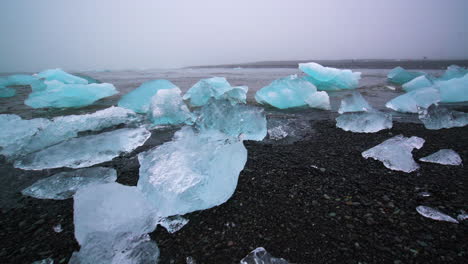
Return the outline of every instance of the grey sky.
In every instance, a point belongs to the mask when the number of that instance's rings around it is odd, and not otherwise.
[[[0,71],[32,71],[60,67],[71,70],[84,69],[164,68],[196,65],[234,63],[267,60],[316,59],[406,58],[468,58],[468,0],[287,0],[235,0],[231,1],[211,0],[174,0],[168,1],[146,0],[123,1],[115,0],[0,0]]]

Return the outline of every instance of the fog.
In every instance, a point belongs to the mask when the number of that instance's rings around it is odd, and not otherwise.
[[[61,0],[1,0],[0,5],[0,71],[33,71],[59,67],[70,70],[108,69],[164,68],[274,60],[313,59],[420,59],[424,57],[431,59],[468,59],[468,0],[395,0],[387,1],[365,0],[344,1],[340,0],[238,0],[234,1],[182,0],[165,1],[147,0],[132,1],[96,0],[65,1]]]

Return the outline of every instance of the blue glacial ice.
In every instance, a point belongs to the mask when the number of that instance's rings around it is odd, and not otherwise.
[[[442,81],[444,80],[448,80],[456,78],[460,78],[468,74],[468,69],[463,67],[460,67],[456,65],[450,65],[444,73],[438,80]]]
[[[46,89],[46,86],[42,80],[35,76],[22,74],[15,74],[17,75],[12,75],[2,78],[0,78],[0,89],[10,86],[24,86],[29,85],[33,91],[37,91]]]
[[[414,160],[412,154],[412,149],[420,149],[423,145],[425,141],[421,138],[413,136],[414,137],[407,138],[401,135],[399,135],[389,139],[374,147],[363,152],[362,151],[362,155],[365,159],[370,158],[381,161],[384,165],[386,167],[392,170],[402,171],[408,173],[416,170],[420,167]]]
[[[4,87],[0,86],[0,98],[5,98],[12,97],[16,95],[16,90],[12,88]]]
[[[238,177],[247,160],[247,151],[242,142],[234,138],[230,138],[218,131],[214,130],[197,133],[190,127],[185,127],[176,133],[173,140],[137,156],[140,164],[138,187],[146,196],[151,203],[158,208],[158,212],[161,217],[186,214],[193,211],[207,209],[223,203],[231,197],[237,185]]]
[[[44,90],[33,91],[25,101],[25,104],[33,108],[56,108],[77,107],[81,107],[93,104],[96,101],[103,98],[111,96],[118,93],[115,87],[111,84],[106,83],[96,84],[66,84],[55,80],[53,81],[46,81],[47,88]]]
[[[304,100],[308,105],[309,107],[318,109],[327,110],[331,110],[330,100],[328,95],[327,92],[323,91],[319,91],[314,93],[309,96]]]
[[[92,185],[115,182],[117,178],[117,174],[115,170],[111,168],[101,167],[93,167],[91,168],[85,168],[71,171],[61,172],[49,177],[39,180],[32,185],[22,190],[22,194],[28,196],[40,199],[45,199],[64,200],[72,197],[78,189],[85,188]]]
[[[288,263],[285,259],[281,258],[275,258],[262,247],[258,247],[251,252],[245,257],[240,261],[240,264],[288,264]]]
[[[427,88],[423,88],[412,91],[399,96],[386,103],[386,107],[394,110],[400,112],[414,113],[418,113],[418,108],[427,108],[431,105],[439,102],[441,97],[438,89],[431,87]]]
[[[389,82],[401,85],[410,81],[417,77],[421,76],[425,74],[424,72],[408,71],[403,68],[399,66],[390,71],[387,76]]]
[[[232,105],[237,104],[246,104],[246,103],[248,88],[247,86],[235,86],[237,87],[232,87],[232,89],[226,92],[219,97],[214,99],[226,100],[230,101]]]
[[[246,99],[246,94],[249,89],[245,86],[232,87],[228,81],[223,77],[211,77],[213,78],[202,79],[194,85],[184,94],[183,99],[189,101],[190,106],[197,107],[203,106],[209,102],[211,98],[218,99],[227,99],[233,102],[233,103],[238,102],[245,103]]]
[[[85,79],[68,73],[60,69],[49,69],[36,74],[36,76],[42,79],[44,79],[48,81],[58,81],[65,84],[88,84],[88,81]]]
[[[445,103],[462,102],[468,101],[468,74],[467,74],[460,78],[455,78],[445,81],[440,81],[436,83],[435,87],[439,89],[441,102]]]
[[[181,96],[181,92],[179,88],[175,87],[176,88],[158,90],[156,94],[152,97],[150,107],[149,113],[149,117],[153,124],[158,125],[168,125],[189,124],[193,124],[194,117],[183,100]]]
[[[196,127],[202,131],[213,130],[213,129],[218,130],[230,137],[237,137],[243,140],[252,140],[261,141],[267,136],[267,123],[264,111],[260,108],[243,104],[239,104],[233,105],[226,100],[212,100],[197,111]]]
[[[143,128],[125,128],[107,132],[96,135],[92,135],[70,139],[37,152],[29,154],[16,160],[14,164],[15,167],[27,170],[38,170],[63,167],[76,168],[80,168],[87,167],[104,162],[109,161],[123,153],[128,153],[140,146],[144,144],[151,134],[149,131]]]
[[[417,77],[410,81],[402,85],[403,90],[407,92],[409,92],[422,88],[431,87],[433,84],[433,80],[432,80],[425,75],[423,75],[418,77]]]
[[[377,111],[372,111],[368,112],[359,112],[347,113],[339,115],[336,119],[336,126],[344,130],[359,133],[374,133],[384,129],[388,129],[392,128],[392,115],[388,113],[384,113]]]
[[[155,80],[149,81],[144,83],[136,89],[125,95],[118,101],[118,106],[130,109],[138,113],[148,113],[150,109],[151,100],[154,95],[160,90],[166,89],[170,89],[179,88],[171,82],[167,80],[159,79],[161,80]]]
[[[341,114],[349,112],[356,112],[369,111],[374,110],[358,91],[353,91],[353,93],[343,98],[341,101],[340,107],[338,111]]]
[[[358,87],[359,81],[361,77],[361,72],[353,72],[347,69],[343,70],[338,69],[329,67],[325,67],[319,64],[312,62],[308,63],[300,63],[298,68],[302,71],[307,74],[306,79],[312,83],[320,90],[333,90],[350,89],[354,89]]]
[[[458,127],[462,127],[468,125],[468,113],[461,112],[453,110],[450,110],[445,107],[437,105],[432,105],[425,109],[420,109],[419,114],[419,118],[424,125],[426,129],[436,130],[446,128]]]
[[[462,164],[462,160],[458,153],[451,149],[442,149],[428,156],[419,159],[420,161],[434,163],[445,165],[452,165],[457,166]]]

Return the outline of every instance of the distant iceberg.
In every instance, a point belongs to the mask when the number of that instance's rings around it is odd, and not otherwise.
[[[50,69],[41,72],[36,75],[38,77],[42,79],[44,79],[48,81],[58,81],[65,84],[88,84],[88,81],[85,79],[68,73],[60,69]]]
[[[399,66],[390,71],[387,76],[389,82],[401,85],[410,81],[416,78],[425,74],[424,72],[410,71],[408,71],[403,68]]]
[[[327,91],[331,90],[354,89],[358,87],[359,81],[361,77],[361,72],[353,72],[347,69],[343,70],[338,69],[329,67],[325,67],[319,64],[312,62],[308,63],[299,63],[299,69],[308,75],[306,79],[315,85],[319,90],[323,90]]]

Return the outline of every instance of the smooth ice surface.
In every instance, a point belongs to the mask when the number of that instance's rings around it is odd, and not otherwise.
[[[46,81],[47,88],[44,90],[33,91],[25,101],[25,104],[33,108],[56,108],[77,107],[81,107],[93,104],[96,101],[103,98],[111,96],[118,93],[115,87],[111,84],[107,83],[95,84],[65,84],[58,81]]]
[[[173,140],[146,152],[139,154],[138,157],[140,164],[138,187],[158,209],[161,217],[176,215],[182,215],[193,211],[206,209],[223,203],[231,197],[236,187],[239,174],[244,167],[247,159],[247,151],[241,141],[235,140],[218,131],[207,131],[198,134],[190,127],[185,127],[176,133]]]
[[[392,128],[392,114],[384,113],[376,111],[371,112],[347,113],[340,115],[336,118],[336,126],[346,131],[361,133],[374,133],[384,129],[388,129]]]
[[[16,94],[16,90],[12,88],[5,87],[1,87],[0,85],[0,98],[5,98],[12,97]]]
[[[325,67],[319,64],[312,62],[308,63],[299,63],[299,69],[308,75],[306,79],[312,83],[320,90],[331,90],[350,89],[354,89],[358,87],[359,81],[361,78],[361,72],[353,72],[347,69],[343,70],[329,67]]]
[[[49,81],[53,81],[53,80],[61,82],[65,84],[88,84],[88,81],[85,79],[68,73],[60,69],[50,69],[41,72],[37,74],[37,77],[42,78]]]
[[[356,112],[369,111],[373,109],[360,93],[356,91],[354,91],[351,95],[344,97],[341,101],[340,107],[338,111],[338,113],[342,114],[348,112]]]
[[[270,254],[262,247],[258,247],[250,253],[240,261],[240,264],[288,264],[288,262],[284,259],[280,258],[276,258],[274,257]]]
[[[463,102],[468,101],[468,74],[464,75],[464,77],[451,79],[446,81],[440,81],[436,83],[435,87],[439,89],[440,93],[441,102],[447,103],[458,102]]]
[[[198,117],[195,125],[202,131],[216,129],[231,137],[239,137],[244,140],[253,140],[260,141],[267,136],[267,122],[263,109],[253,106],[241,104],[233,105],[226,100],[211,100],[198,111]]]
[[[462,160],[458,153],[451,149],[442,149],[428,156],[418,159],[421,161],[425,162],[436,163],[444,165],[453,165],[457,166],[462,164]]]
[[[305,100],[315,93],[317,92],[317,88],[312,84],[302,78],[297,77],[297,75],[292,75],[287,77],[278,79],[274,81],[267,86],[256,92],[255,98],[257,102],[261,104],[265,104],[281,109],[293,108],[300,107],[304,107],[309,105]]]
[[[159,224],[165,228],[169,233],[174,233],[178,231],[184,227],[189,221],[188,219],[182,217],[182,216],[176,215],[178,216],[164,217],[164,218],[160,220]]]
[[[433,84],[433,82],[428,78],[424,75],[415,78],[412,80],[402,85],[403,90],[404,90],[407,92],[413,91],[422,88],[431,87]]]
[[[329,96],[328,96],[327,92],[323,91],[318,91],[308,96],[310,97],[305,98],[305,102],[307,103],[309,107],[314,108],[325,110],[329,110],[331,109]]]
[[[138,147],[144,144],[151,134],[148,130],[141,128],[132,129],[130,128],[125,128],[103,133],[97,135],[93,135],[76,138],[71,139],[37,152],[30,154],[14,162],[14,167],[29,170],[38,170],[63,167],[78,168],[87,167],[104,162],[109,161],[123,153],[127,153],[132,151]]]
[[[427,109],[420,109],[419,114],[419,118],[427,129],[436,130],[446,128],[458,127],[462,127],[468,125],[468,113],[461,112],[453,110],[450,110],[445,107],[436,105],[432,105]]]
[[[450,65],[444,73],[438,80],[448,80],[456,78],[460,78],[468,74],[468,69],[466,68],[455,65]]]
[[[120,233],[130,233],[134,235],[142,235],[150,232],[154,230],[157,224],[156,213],[156,209],[149,203],[144,195],[134,186],[127,186],[116,183],[106,183],[108,184],[93,185],[86,188],[79,189],[74,196],[74,214],[75,238],[81,246],[86,240],[88,235],[100,232],[109,233],[109,235],[116,235]]]
[[[436,209],[426,206],[418,206],[416,209],[419,214],[427,218],[428,218],[439,221],[445,221],[455,223],[459,223],[457,220],[441,212]]]
[[[415,90],[399,96],[386,103],[386,107],[394,110],[400,112],[414,113],[418,113],[418,108],[422,107],[423,108],[428,108],[432,104],[438,103],[440,101],[440,97],[439,90],[431,87],[429,88],[423,88]]]
[[[167,80],[159,79],[161,80],[155,80],[144,83],[136,89],[125,95],[118,101],[118,106],[130,109],[138,113],[145,113],[149,112],[150,108],[151,100],[156,93],[160,90],[167,89],[171,89],[178,88],[173,83]]]
[[[410,81],[417,77],[426,74],[422,72],[410,71],[408,71],[403,68],[399,66],[390,71],[387,76],[389,82],[390,82],[401,85]]]
[[[245,103],[246,98],[246,94],[248,89],[246,86],[232,87],[227,80],[223,77],[211,77],[213,78],[202,79],[194,85],[184,94],[183,99],[188,100],[190,105],[194,107],[202,106],[208,103],[212,98],[217,99],[227,99],[234,102],[241,102]]]
[[[419,149],[422,147],[425,141],[421,138],[413,136],[414,137],[407,138],[401,135],[399,135],[384,141],[384,142],[370,149],[363,152],[362,156],[367,159],[369,157],[382,162],[388,168],[394,170],[402,171],[408,173],[416,170],[420,167],[414,160],[412,155],[412,151],[414,148]]]
[[[41,199],[49,199],[62,200],[71,198],[78,189],[85,188],[91,185],[115,182],[117,178],[117,174],[115,170],[111,168],[101,167],[94,167],[92,168],[85,168],[72,171],[62,172],[40,180],[22,191],[22,194],[28,196]]]
[[[150,107],[150,118],[153,124],[158,125],[167,125],[188,124],[192,124],[194,118],[192,114],[182,99],[181,92],[179,88],[176,87],[171,89],[164,89],[158,90],[156,94],[152,97]]]

